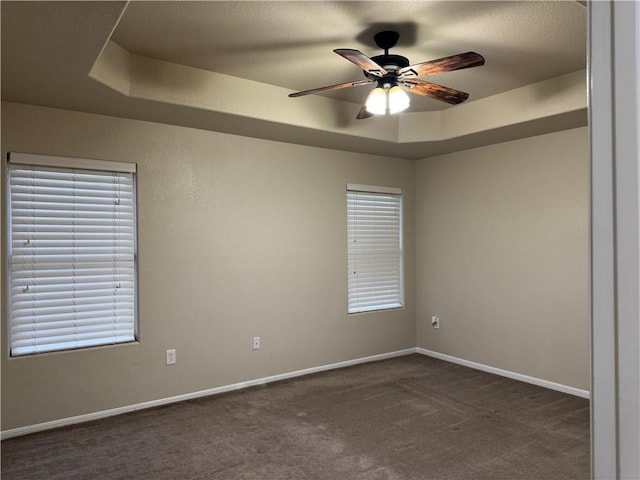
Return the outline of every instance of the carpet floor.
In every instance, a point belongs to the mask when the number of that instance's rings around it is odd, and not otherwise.
[[[306,376],[239,391],[160,407],[2,441],[1,459],[2,480],[150,479],[155,480],[227,479],[320,480],[588,480],[590,475],[589,444],[589,404],[588,400],[419,355],[410,355]]]

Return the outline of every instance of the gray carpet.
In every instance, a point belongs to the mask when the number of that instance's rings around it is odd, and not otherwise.
[[[153,479],[256,479],[407,480],[412,479],[499,480],[568,480],[589,478],[589,405],[587,400],[418,355],[412,355],[293,379],[227,394],[200,399],[2,441],[2,480]]]

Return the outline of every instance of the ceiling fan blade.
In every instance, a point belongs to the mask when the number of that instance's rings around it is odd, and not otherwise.
[[[380,77],[388,73],[386,69],[385,69],[370,58],[358,50],[350,49],[335,49],[333,51],[355,64],[370,74]]]
[[[417,94],[442,101],[454,105],[464,102],[469,96],[469,94],[458,90],[414,78],[410,78],[402,80],[401,84],[411,92]]]
[[[363,104],[360,109],[356,117],[356,119],[364,119],[369,118],[373,116],[373,114],[368,111],[365,104]]]
[[[484,57],[475,52],[467,52],[459,54],[408,66],[400,69],[398,72],[398,77],[410,76],[424,76],[484,65],[485,61]]]
[[[373,80],[361,80],[357,81],[347,82],[344,83],[328,86],[302,91],[297,92],[289,94],[288,97],[297,97],[320,92],[326,91],[335,90],[363,85],[369,84],[375,81]]]

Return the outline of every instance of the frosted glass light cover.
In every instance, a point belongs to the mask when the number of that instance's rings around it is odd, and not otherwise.
[[[406,92],[398,86],[395,86],[390,89],[388,93],[389,99],[389,112],[392,114],[400,112],[408,108],[410,104],[410,99]]]
[[[369,113],[382,115],[386,113],[386,102],[387,104],[386,93],[383,88],[377,87],[370,93],[365,103],[366,109]]]

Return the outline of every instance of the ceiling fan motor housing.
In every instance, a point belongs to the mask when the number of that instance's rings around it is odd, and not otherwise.
[[[409,65],[409,61],[406,57],[398,55],[380,55],[371,57],[372,60],[389,72],[394,74],[400,69],[405,67]],[[372,79],[377,79],[378,77],[368,72],[363,70],[365,77]]]

